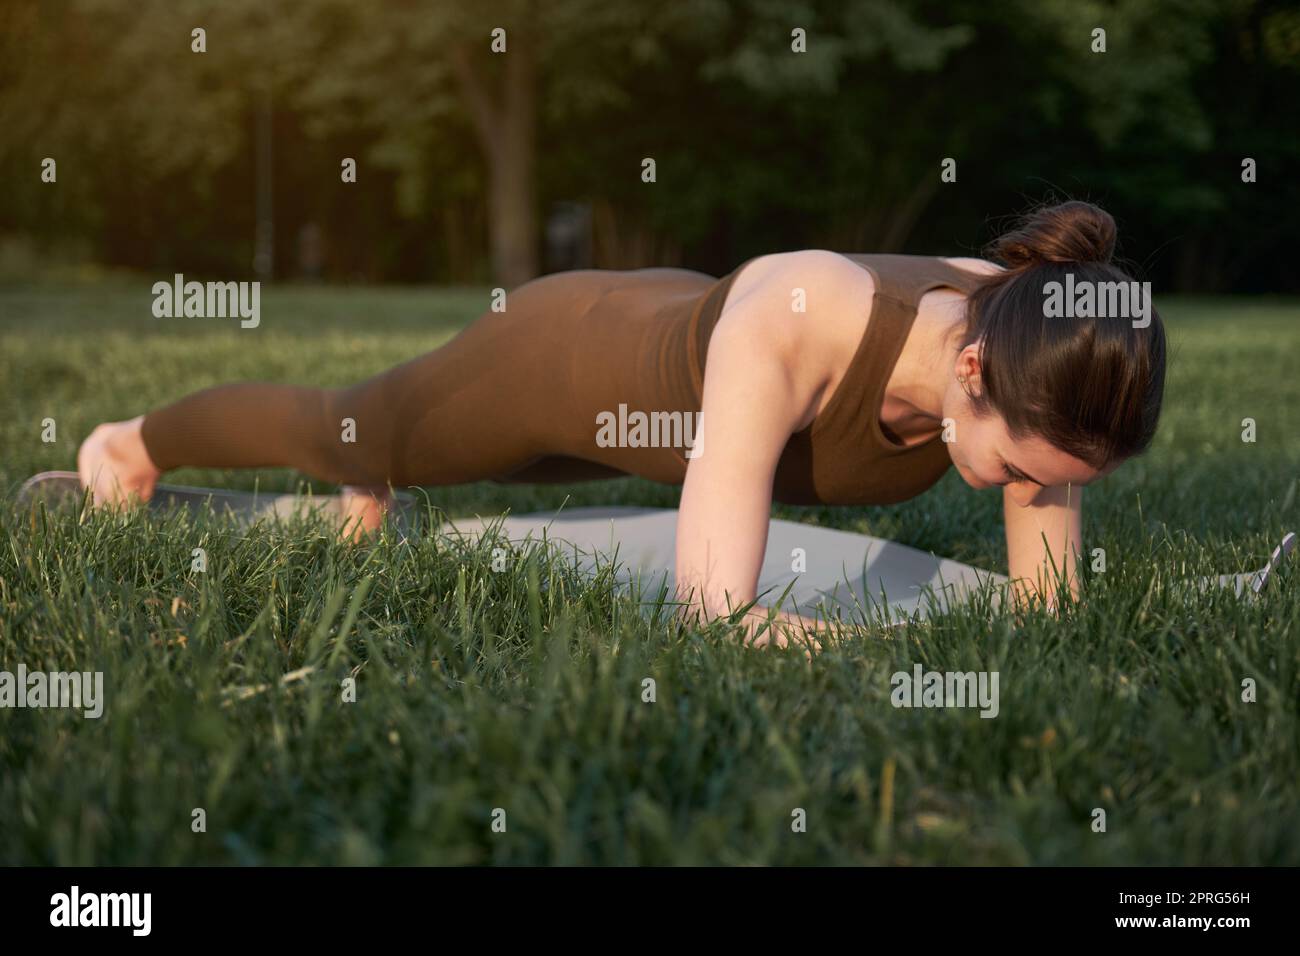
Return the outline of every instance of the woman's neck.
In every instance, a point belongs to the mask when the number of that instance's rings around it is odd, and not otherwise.
[[[923,419],[937,428],[942,421],[944,395],[953,376],[961,330],[965,324],[966,296],[954,290],[941,288],[922,297],[913,326],[889,381],[886,398],[893,407],[906,410],[903,417]]]

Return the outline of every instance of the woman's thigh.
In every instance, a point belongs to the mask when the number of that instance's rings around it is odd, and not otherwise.
[[[450,484],[492,478],[526,481],[579,480],[628,473],[665,481],[681,481],[685,466],[679,449],[630,448],[602,440],[601,416],[618,415],[620,405],[632,410],[683,401],[663,394],[681,390],[666,386],[664,364],[685,363],[676,346],[662,340],[714,279],[688,270],[658,269],[629,272],[586,270],[548,275],[509,292],[504,311],[487,311],[444,346],[353,387],[331,394],[332,416],[357,420],[356,454],[366,454],[361,432],[374,435],[373,452],[387,454],[391,481],[404,484]]]

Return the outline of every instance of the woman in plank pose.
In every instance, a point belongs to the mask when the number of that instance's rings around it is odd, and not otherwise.
[[[1126,313],[1061,316],[1046,305],[1053,289],[1129,286],[1131,278],[1111,263],[1116,228],[1111,215],[1086,202],[1040,207],[993,244],[990,260],[804,251],[757,256],[720,279],[684,269],[582,270],[546,275],[509,292],[504,310],[486,312],[444,346],[350,387],[335,389],[242,382],[203,390],[133,419],[99,425],[79,449],[77,470],[96,502],[149,497],[161,474],[179,467],[287,467],[348,487],[352,514],[367,527],[379,521],[390,487],[447,485],[485,479],[515,482],[568,482],[632,474],[682,486],[676,546],[677,583],[691,610],[723,616],[754,600],[772,503],[890,504],[918,496],[953,466],[974,489],[1002,485],[1010,573],[1021,600],[1039,598],[1052,607],[1065,587],[1077,592],[1076,563],[1081,546],[1081,488],[1148,447],[1156,429],[1164,388],[1166,344],[1162,321],[1147,302],[1144,322]],[[744,619],[752,634],[769,617],[756,607]],[[784,610],[775,619],[799,626],[810,622]]]

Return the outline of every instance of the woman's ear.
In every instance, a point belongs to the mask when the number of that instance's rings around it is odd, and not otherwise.
[[[973,343],[964,348],[959,352],[955,363],[954,374],[958,384],[969,395],[976,394],[980,386],[980,367],[978,343]]]

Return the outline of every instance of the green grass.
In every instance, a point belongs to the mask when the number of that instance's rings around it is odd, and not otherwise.
[[[104,671],[108,702],[100,721],[57,710],[0,710],[0,863],[1010,863],[1161,864],[1300,863],[1300,593],[1293,570],[1255,604],[1175,587],[1181,577],[1257,567],[1285,530],[1300,528],[1300,312],[1294,302],[1196,299],[1162,303],[1174,345],[1164,423],[1154,450],[1086,492],[1086,546],[1106,549],[1107,572],[1089,576],[1085,601],[1059,620],[1038,615],[986,618],[969,609],[891,633],[849,628],[809,666],[800,653],[746,651],[725,626],[688,630],[616,593],[611,577],[581,580],[555,554],[513,550],[507,572],[492,572],[489,540],[470,550],[435,537],[345,547],[320,526],[261,527],[248,535],[208,514],[149,520],[139,514],[0,515],[0,659],[4,669]],[[73,466],[77,444],[97,421],[128,417],[201,386],[245,378],[343,385],[438,345],[481,308],[483,290],[278,289],[266,291],[260,330],[218,320],[152,320],[147,283],[60,289],[34,287],[0,290],[0,487],[6,499],[31,472]],[[774,509],[779,516],[882,535],[974,563],[1005,569],[997,493],[969,491],[952,472],[922,498],[894,508]],[[476,485],[433,491],[432,502],[452,516],[592,503],[676,504],[677,489],[631,479],[562,487]],[[889,676],[918,662],[930,669],[999,671],[1001,715],[985,721],[972,710],[894,709]],[[168,480],[235,487],[294,488],[300,475],[183,471]],[[192,548],[207,550],[208,572],[191,572]],[[43,418],[57,420],[57,443],[41,443]],[[1240,441],[1244,417],[1257,420],[1258,442]],[[341,681],[356,678],[357,702],[341,702]],[[1256,681],[1258,702],[1241,702],[1241,680]],[[207,832],[191,832],[193,809],[206,810]],[[793,809],[806,810],[807,832],[791,832]],[[1089,828],[1096,807],[1107,810],[1106,833]],[[493,808],[505,809],[507,832],[492,832]],[[644,679],[656,681],[657,701],[642,702]]]

